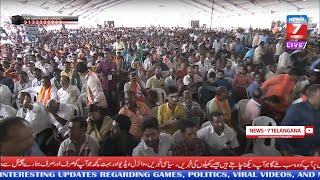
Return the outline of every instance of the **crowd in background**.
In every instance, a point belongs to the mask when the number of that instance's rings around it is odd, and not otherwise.
[[[305,50],[286,50],[286,40],[281,33],[273,34],[270,30],[236,29],[225,31],[202,29],[164,28],[155,27],[147,28],[90,28],[68,29],[63,25],[60,30],[42,31],[38,37],[33,38],[22,28],[16,27],[15,31],[2,33],[0,76],[0,155],[23,156],[99,156],[186,156],[285,155],[299,155],[308,156],[319,155],[320,91],[320,74],[319,41],[310,37]],[[297,126],[314,126],[314,135],[299,139],[245,139],[245,127],[250,125]]]

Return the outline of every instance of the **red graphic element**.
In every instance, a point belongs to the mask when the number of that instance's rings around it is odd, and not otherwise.
[[[249,157],[173,157],[1,157],[0,162],[1,164],[0,169],[3,170],[320,170],[320,157]]]
[[[286,39],[289,40],[297,40],[301,41],[306,40],[308,35],[307,30],[307,24],[301,24],[287,23],[286,34]]]
[[[314,134],[314,126],[305,126],[305,135],[308,136],[313,136]]]

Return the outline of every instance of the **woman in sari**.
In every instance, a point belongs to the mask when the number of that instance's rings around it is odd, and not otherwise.
[[[100,112],[98,105],[93,104],[89,106],[89,116],[87,121],[88,123],[87,135],[88,134],[97,139],[99,142],[106,137],[109,133],[112,127],[112,120],[109,116],[105,116],[101,115],[104,113]]]

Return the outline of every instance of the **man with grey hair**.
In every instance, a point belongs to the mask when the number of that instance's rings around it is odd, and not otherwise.
[[[291,105],[286,112],[286,114],[280,126],[313,126],[313,136],[305,136],[305,138],[299,139],[279,139],[280,149],[283,155],[287,156],[294,155],[313,156],[318,151],[319,153],[320,141],[319,123],[320,111],[320,84],[316,84],[309,87],[306,92],[307,97],[307,101]]]

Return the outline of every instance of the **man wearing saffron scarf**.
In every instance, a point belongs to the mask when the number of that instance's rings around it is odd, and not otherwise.
[[[130,81],[126,83],[125,82],[124,88],[124,92],[131,91],[135,94],[136,98],[136,101],[140,102],[144,102],[144,97],[146,97],[148,93],[147,92],[144,82],[138,77],[137,70],[133,68],[129,69],[129,77]]]
[[[287,109],[290,104],[290,95],[295,85],[303,74],[302,70],[295,68],[294,68],[290,70],[289,74],[281,74],[274,77],[264,82],[261,88],[264,93],[263,99],[272,96],[278,96],[280,99],[280,103],[279,107],[274,107],[274,110],[278,112],[283,112]]]
[[[216,95],[212,100],[207,103],[207,113],[210,114],[214,112],[222,112],[225,118],[226,122],[226,123],[229,127],[233,127],[231,125],[231,110],[230,106],[228,102],[228,92],[227,88],[223,86],[219,86],[216,91]]]
[[[46,106],[48,101],[51,99],[56,99],[57,97],[57,91],[58,91],[55,87],[51,85],[51,81],[49,76],[44,76],[42,79],[42,84],[41,86],[33,87],[28,88],[22,91],[22,92],[33,93],[37,94],[37,102],[42,104],[42,105]]]

